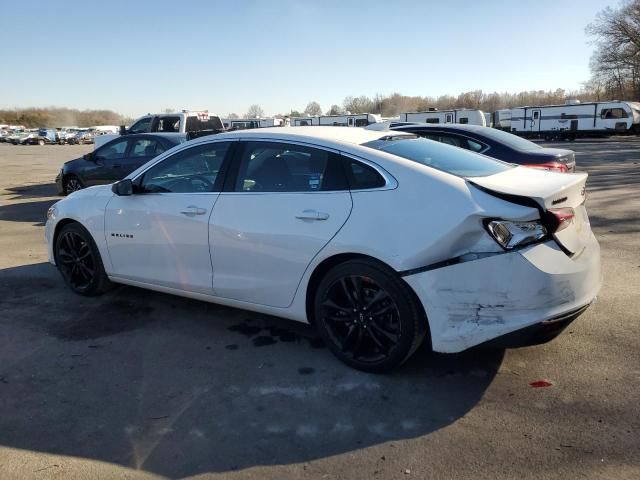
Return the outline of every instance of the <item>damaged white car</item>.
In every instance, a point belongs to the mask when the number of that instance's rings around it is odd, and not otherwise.
[[[408,134],[329,127],[248,130],[222,134],[185,143],[166,152],[112,186],[96,186],[74,193],[50,207],[46,229],[50,261],[58,267],[65,282],[78,294],[93,295],[103,293],[116,282],[312,323],[339,359],[358,369],[381,372],[400,365],[425,341],[437,352],[457,352],[499,337],[532,343],[551,338],[589,306],[599,291],[601,280],[599,246],[591,230],[584,203],[587,174],[559,174],[520,167]]]

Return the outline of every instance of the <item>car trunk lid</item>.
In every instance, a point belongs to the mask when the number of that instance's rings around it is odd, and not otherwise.
[[[534,205],[541,211],[541,216],[556,242],[570,254],[577,254],[582,250],[589,240],[591,233],[590,225],[584,204],[586,196],[585,186],[588,175],[584,173],[557,173],[541,171],[520,167],[516,167],[491,176],[467,178],[468,182],[486,192],[512,202]]]

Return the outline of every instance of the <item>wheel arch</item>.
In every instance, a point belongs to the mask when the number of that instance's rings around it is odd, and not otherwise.
[[[314,295],[319,284],[323,277],[334,267],[347,261],[361,259],[365,259],[379,264],[384,268],[396,274],[407,290],[414,298],[426,323],[426,332],[425,341],[429,341],[431,347],[431,332],[427,313],[422,303],[413,288],[398,275],[396,270],[386,263],[374,257],[365,254],[350,252],[346,252],[333,255],[324,259],[316,266],[307,283],[305,297],[305,311],[309,324],[313,326],[315,321],[313,304],[314,300]]]
[[[76,219],[70,218],[63,218],[57,222],[55,227],[52,241],[52,245],[55,252],[56,241],[57,243],[58,236],[63,227],[72,223],[76,223],[84,228],[88,231],[84,225]],[[92,234],[89,232],[90,236]]]

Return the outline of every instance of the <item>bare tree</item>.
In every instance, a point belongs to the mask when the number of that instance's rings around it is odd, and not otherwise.
[[[344,110],[338,105],[335,104],[331,106],[331,107],[326,113],[326,115],[339,115],[344,114]]]
[[[322,111],[321,107],[318,102],[314,101],[311,101],[306,107],[304,111],[305,114],[309,116],[318,116],[322,115]]]
[[[249,107],[249,108],[246,114],[246,118],[260,118],[264,116],[264,112],[262,108],[258,104],[254,104]]]
[[[240,117],[235,113],[229,113],[227,116],[228,119],[237,119]]]
[[[637,99],[640,95],[640,0],[627,0],[617,9],[607,7],[598,14],[594,22],[587,26],[586,32],[593,37],[596,48],[592,56],[590,64],[592,75],[589,85],[599,87],[598,96],[602,90],[608,96],[622,100],[629,99]]]

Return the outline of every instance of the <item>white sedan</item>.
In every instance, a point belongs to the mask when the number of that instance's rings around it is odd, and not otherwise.
[[[533,343],[550,338],[586,309],[597,295],[601,282],[599,246],[591,230],[584,204],[587,174],[561,174],[527,169],[408,134],[333,127],[259,129],[227,133],[188,142],[167,151],[116,184],[89,188],[73,193],[50,208],[46,228],[50,262],[57,266],[69,288],[82,295],[97,295],[116,282],[312,323],[340,360],[364,371],[384,371],[403,363],[425,340],[437,352],[458,352],[493,339]]]

